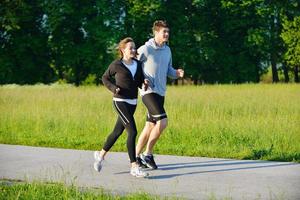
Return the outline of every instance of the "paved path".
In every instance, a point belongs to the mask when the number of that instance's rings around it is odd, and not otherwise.
[[[300,164],[287,162],[275,162],[244,160],[218,159],[214,158],[192,157],[157,155],[156,159],[159,169],[157,170],[149,170],[150,178],[138,178],[132,177],[129,173],[128,157],[126,153],[118,153],[110,152],[108,155],[101,173],[97,173],[92,167],[94,160],[92,151],[46,148],[11,145],[6,145],[0,144],[0,179],[10,179],[32,181],[32,180],[53,181],[72,183],[78,186],[89,187],[101,187],[113,193],[122,194],[142,191],[152,194],[163,196],[172,196],[181,197],[189,199],[208,199],[212,197],[219,199],[229,198],[234,199],[292,199],[300,199]]]

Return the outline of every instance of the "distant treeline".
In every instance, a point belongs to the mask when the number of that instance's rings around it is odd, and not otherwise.
[[[166,20],[170,27],[171,33],[169,45],[172,50],[173,66],[182,68],[187,72],[185,76],[195,84],[202,83],[230,83],[259,82],[261,75],[271,69],[273,82],[299,82],[300,54],[300,4],[298,0],[136,0],[92,0],[88,1],[78,0],[1,0],[0,8],[0,84],[16,83],[23,84],[62,82],[72,83],[76,85],[101,83],[101,76],[111,61],[116,58],[115,47],[119,40],[127,36],[133,37],[138,47],[152,36],[151,26],[154,21],[158,19]],[[281,73],[284,80],[278,79]]]

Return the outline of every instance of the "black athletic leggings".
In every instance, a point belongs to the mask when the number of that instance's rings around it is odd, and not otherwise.
[[[118,114],[118,118],[116,122],[115,126],[111,134],[108,136],[103,148],[105,151],[109,151],[121,134],[122,134],[124,130],[125,128],[128,135],[127,140],[127,147],[130,160],[131,163],[136,161],[135,141],[137,134],[137,130],[134,118],[133,116],[136,108],[136,105],[132,105],[125,102],[115,101],[113,101],[114,108],[115,108]]]

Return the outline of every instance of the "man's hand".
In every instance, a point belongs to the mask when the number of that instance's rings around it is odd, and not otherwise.
[[[184,74],[184,70],[182,69],[177,69],[176,72],[177,77],[183,78]]]
[[[145,92],[148,88],[149,84],[149,80],[148,79],[144,79],[143,88],[143,89]]]

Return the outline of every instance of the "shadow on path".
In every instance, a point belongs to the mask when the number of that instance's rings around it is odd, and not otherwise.
[[[278,167],[285,166],[300,165],[300,164],[296,163],[282,163],[267,161],[242,161],[222,160],[213,160],[215,161],[196,162],[178,163],[166,164],[158,165],[158,170],[163,171],[167,171],[165,172],[172,170],[183,169],[183,173],[177,173],[162,175],[156,175],[148,177],[148,179],[166,179],[180,176],[191,175],[206,173],[217,172],[236,171],[253,169],[266,168]],[[221,167],[223,166],[227,166],[230,168],[208,170],[189,172],[184,172],[184,169],[198,168],[205,167]],[[234,166],[238,166],[239,165],[255,165],[257,166],[238,167],[234,168]],[[122,171],[114,174],[124,174],[129,172],[127,171]],[[150,170],[152,169],[148,169],[146,170]],[[220,163],[217,162],[222,162]]]
[[[218,161],[214,161],[217,162],[221,162],[223,163],[215,164],[204,164],[207,163],[211,163],[209,162],[203,162],[187,163],[169,164],[163,165],[159,165],[160,168],[158,169],[163,170],[171,170],[183,168],[187,168],[204,167],[210,167],[219,166],[236,165],[253,164],[271,164],[270,161],[239,161],[225,160],[222,160]],[[196,163],[201,165],[195,165]],[[225,162],[227,163],[224,163]],[[200,164],[201,163],[203,164]]]
[[[235,168],[217,169],[213,170],[195,171],[195,172],[177,173],[164,175],[150,176],[149,179],[165,179],[170,178],[187,175],[192,175],[206,173],[217,172],[236,171],[252,169],[266,168],[279,167],[285,166],[300,165],[297,163],[271,163],[268,161],[250,161],[248,162],[234,162],[230,163],[212,164],[191,165],[189,164],[185,165],[185,164],[175,167],[165,167],[160,170],[171,170],[183,168],[195,168],[204,167],[223,166],[230,166],[241,165],[248,164],[246,165],[253,164],[263,164],[265,165],[255,166],[239,167]]]

